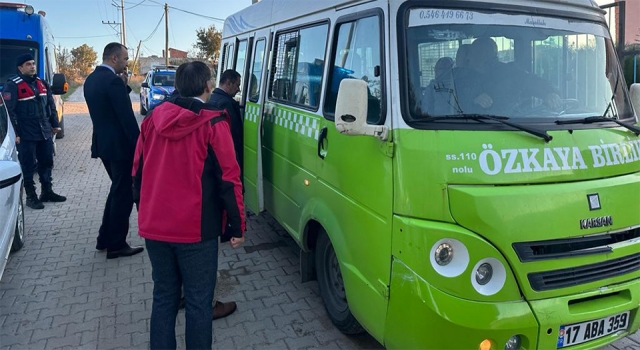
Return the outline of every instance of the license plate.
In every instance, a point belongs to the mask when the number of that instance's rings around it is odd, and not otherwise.
[[[623,331],[627,329],[630,322],[629,318],[630,312],[626,312],[599,319],[575,324],[561,326],[559,330],[557,348],[562,348],[575,345],[600,338],[619,331]]]

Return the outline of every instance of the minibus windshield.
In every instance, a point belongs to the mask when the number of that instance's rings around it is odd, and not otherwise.
[[[620,70],[618,60],[606,27],[598,23],[561,18],[467,10],[412,8],[407,16],[404,54],[406,58],[406,87],[405,106],[409,107],[404,116],[408,122],[439,116],[456,116],[455,123],[469,123],[461,115],[489,115],[514,119],[529,123],[554,123],[559,120],[601,116],[630,122],[635,118]],[[437,122],[455,122],[442,117]]]

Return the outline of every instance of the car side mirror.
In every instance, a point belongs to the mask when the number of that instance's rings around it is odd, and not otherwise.
[[[0,183],[13,179],[17,177],[21,176],[21,168],[19,162],[4,161],[0,161]],[[13,182],[14,183],[20,180],[19,179]]]
[[[68,90],[68,84],[66,80],[66,76],[65,75],[61,73],[56,73],[58,74],[54,74],[52,83],[51,88],[53,94],[56,95],[61,95],[65,94]]]
[[[630,90],[630,96],[632,105],[635,110],[636,115],[640,118],[640,83],[635,83],[631,85]]]
[[[145,88],[149,88],[149,84],[147,82],[143,82],[141,85],[141,87]]]
[[[336,105],[335,118],[335,124],[336,128],[341,134],[350,135],[365,135],[374,136],[384,141],[388,139],[388,127],[379,125],[370,125],[367,123],[368,105],[368,89],[365,81],[358,79],[343,79],[340,83]]]

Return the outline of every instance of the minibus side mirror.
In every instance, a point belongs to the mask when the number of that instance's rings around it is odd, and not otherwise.
[[[367,124],[368,101],[368,89],[365,81],[357,79],[343,79],[340,84],[336,105],[335,118],[335,124],[336,128],[341,134],[350,135],[365,135],[374,136],[386,142],[388,135],[388,128],[381,125],[371,125]]]
[[[68,90],[68,83],[67,83],[65,75],[61,73],[56,73],[58,74],[54,74],[52,83],[51,87],[53,95],[61,95],[65,94]]]
[[[640,118],[640,83],[635,83],[631,85],[630,90],[630,96],[632,105],[635,110],[637,116]]]
[[[141,87],[145,88],[149,88],[149,84],[147,82],[143,82],[141,85]]]

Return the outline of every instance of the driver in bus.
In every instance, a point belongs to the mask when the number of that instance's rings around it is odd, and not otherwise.
[[[484,113],[488,112],[495,113],[511,113],[523,103],[529,103],[531,97],[536,97],[542,99],[547,107],[553,110],[561,109],[562,101],[556,88],[548,81],[519,67],[514,63],[504,63],[499,61],[497,46],[494,40],[487,37],[475,39],[471,46],[471,67],[477,72],[475,85],[479,87],[479,94],[473,98],[473,104],[476,110],[478,106],[482,108]]]

